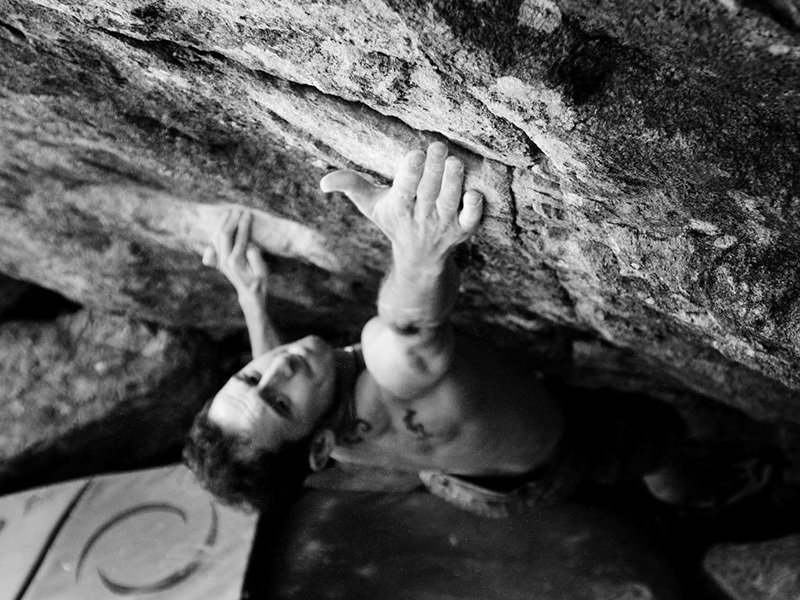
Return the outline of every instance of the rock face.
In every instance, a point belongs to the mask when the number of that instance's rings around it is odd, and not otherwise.
[[[726,544],[717,546],[711,549],[704,562],[705,569],[718,585],[734,600],[774,600],[800,597],[800,573],[797,566],[800,562],[800,536],[795,535],[781,539],[758,543],[744,544]]]
[[[352,167],[386,181],[405,149],[443,138],[468,166],[467,184],[484,192],[488,209],[481,234],[458,255],[466,278],[458,321],[530,358],[532,367],[569,374],[582,383],[644,388],[663,394],[699,392],[764,419],[800,420],[798,349],[800,341],[798,212],[800,208],[800,43],[796,2],[681,1],[596,3],[584,0],[360,1],[138,1],[7,0],[0,5],[0,271],[51,288],[84,305],[174,327],[223,328],[241,325],[234,295],[219,275],[200,266],[199,254],[222,210],[233,205],[249,207],[257,214],[256,237],[274,262],[276,307],[284,324],[353,335],[370,315],[387,248],[380,236],[343,198],[323,196],[316,183],[332,167]]]
[[[0,432],[0,494],[45,481],[88,475],[110,469],[132,467],[172,451],[176,459],[191,420],[205,401],[212,396],[219,382],[213,351],[201,336],[171,333],[121,318],[80,311],[60,317],[54,322],[11,322],[0,325],[0,346],[2,353],[0,364],[0,412],[3,426]]]

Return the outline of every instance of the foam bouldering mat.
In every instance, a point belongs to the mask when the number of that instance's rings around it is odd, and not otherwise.
[[[191,473],[183,465],[98,477],[61,486],[1,498],[5,514],[16,515],[17,522],[0,531],[1,554],[12,556],[27,574],[8,597],[23,600],[106,600],[116,598],[163,600],[210,598],[217,600],[235,600],[240,596],[257,520],[256,516],[242,514],[219,504],[197,485]],[[37,520],[24,506],[31,501],[29,494],[51,494],[50,509],[40,511],[48,518]],[[20,544],[31,549],[27,555],[37,554],[36,559],[23,559],[16,550]],[[36,535],[31,535],[24,523],[27,514],[32,522],[36,521]]]
[[[33,576],[53,537],[72,507],[88,484],[86,480],[61,484],[0,497],[0,598],[12,600],[18,598]]]

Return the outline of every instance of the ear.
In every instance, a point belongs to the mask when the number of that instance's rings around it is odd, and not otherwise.
[[[317,472],[325,468],[328,462],[335,445],[335,437],[333,431],[329,429],[322,429],[315,434],[310,446],[309,459],[309,465],[312,471]]]

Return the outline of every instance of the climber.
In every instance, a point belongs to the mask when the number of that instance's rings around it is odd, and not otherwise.
[[[231,504],[268,511],[291,498],[309,473],[324,468],[328,459],[418,472],[429,489],[478,512],[517,510],[525,498],[506,499],[506,494],[478,498],[484,489],[468,477],[538,484],[525,497],[551,495],[562,485],[560,445],[564,418],[557,404],[530,373],[529,367],[513,360],[485,342],[456,334],[450,322],[460,277],[452,258],[453,249],[477,232],[483,209],[482,195],[473,189],[462,193],[464,166],[442,143],[432,143],[426,151],[410,151],[401,162],[392,187],[377,186],[353,171],[336,171],[322,178],[321,187],[324,192],[344,192],[362,213],[381,229],[391,242],[393,265],[379,292],[378,314],[363,327],[360,345],[338,350],[314,335],[282,346],[266,310],[267,268],[259,250],[248,240],[252,214],[233,210],[224,217],[213,244],[204,254],[204,263],[218,266],[236,288],[251,340],[254,359],[229,380],[197,417],[185,451],[185,459],[208,489]]]
[[[433,143],[426,152],[412,151],[403,158],[391,187],[376,186],[354,171],[334,171],[320,181],[323,192],[342,192],[390,239],[393,263],[378,295],[378,314],[364,326],[359,345],[336,349],[316,335],[283,345],[267,311],[268,269],[259,249],[250,241],[251,213],[233,210],[225,215],[202,261],[218,267],[235,287],[250,337],[253,360],[233,376],[195,418],[183,456],[204,486],[224,502],[248,510],[273,511],[287,504],[300,490],[308,474],[324,469],[330,460],[418,473],[420,481],[433,493],[463,509],[486,516],[501,517],[521,513],[547,500],[568,495],[582,480],[609,483],[642,478],[657,498],[679,503],[685,496],[674,470],[658,471],[681,432],[676,415],[617,398],[577,405],[553,397],[531,373],[530,366],[479,339],[456,333],[450,321],[460,281],[451,252],[478,231],[484,201],[477,190],[462,191],[464,166],[442,143]]]

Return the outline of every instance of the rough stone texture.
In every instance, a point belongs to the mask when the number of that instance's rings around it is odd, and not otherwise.
[[[331,167],[349,166],[389,179],[393,162],[408,147],[443,138],[468,163],[468,184],[486,193],[488,213],[482,233],[459,254],[466,282],[458,320],[476,332],[531,357],[534,367],[570,375],[576,381],[672,393],[701,393],[765,419],[800,420],[798,233],[800,136],[800,46],[796,2],[676,1],[501,0],[445,1],[149,1],[5,0],[0,9],[0,271],[56,290],[79,303],[173,326],[215,328],[241,325],[233,293],[219,275],[200,266],[199,254],[223,208],[247,205],[257,212],[256,237],[274,260],[276,306],[285,324],[353,334],[370,314],[387,247],[377,232],[341,198],[321,195],[316,182]]]
[[[542,600],[662,600],[683,598],[673,570],[650,535],[637,524],[596,509],[567,504],[546,507],[531,515],[501,521],[475,517],[425,493],[387,494],[312,491],[305,494],[279,524],[262,523],[254,555],[263,588],[254,590],[251,597],[282,599],[365,599],[370,598],[511,600],[535,598]]]
[[[27,485],[133,466],[163,456],[170,451],[177,454],[192,418],[202,404],[213,394],[219,379],[210,345],[197,335],[175,334],[121,318],[80,311],[49,322],[14,321],[0,324],[0,413],[2,420],[0,431],[0,493],[9,492]]]
[[[743,544],[727,544],[716,546],[709,551],[704,562],[705,570],[732,600],[786,600],[800,597],[800,536],[796,535],[766,542]]]

